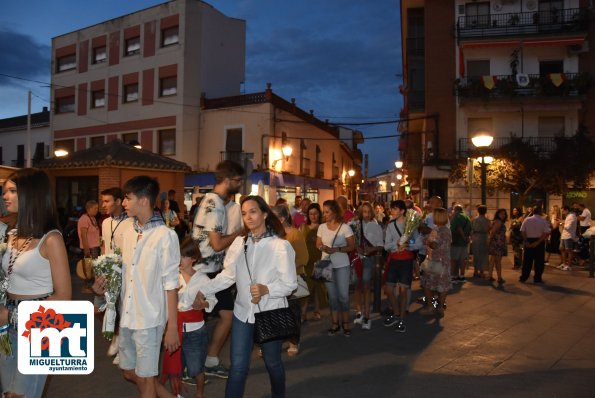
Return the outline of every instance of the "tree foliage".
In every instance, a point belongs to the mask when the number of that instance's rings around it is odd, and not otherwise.
[[[543,190],[551,194],[563,195],[568,189],[584,189],[589,187],[590,178],[595,170],[595,145],[587,135],[586,129],[582,128],[573,136],[567,137],[562,136],[554,138],[554,149],[548,152],[540,151],[538,146],[532,145],[530,140],[512,136],[510,142],[490,152],[495,158],[493,162],[487,166],[486,188],[491,194],[495,191],[518,192],[522,202],[533,189]],[[468,186],[467,165],[467,159],[456,159],[452,166],[450,176],[451,182],[464,181]],[[473,170],[473,181],[479,186],[481,182],[481,165],[475,160]]]

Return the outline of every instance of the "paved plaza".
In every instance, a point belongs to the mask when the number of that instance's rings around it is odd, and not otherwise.
[[[418,397],[595,397],[595,282],[585,270],[562,271],[547,266],[543,285],[518,282],[519,271],[512,270],[510,257],[503,260],[505,283],[502,287],[475,279],[454,287],[447,300],[448,307],[443,320],[421,316],[418,312],[420,305],[414,301],[420,294],[417,281],[414,287],[414,298],[410,314],[406,319],[407,333],[397,333],[391,328],[384,327],[378,314],[374,314],[371,331],[354,330],[350,339],[340,334],[330,338],[326,333],[329,324],[324,312],[322,321],[309,321],[304,324],[301,353],[295,358],[284,357],[287,374],[287,396],[320,398]],[[88,376],[56,376],[49,381],[45,397],[136,397],[136,388],[123,380],[119,371],[106,356],[107,342],[98,337],[95,344],[96,354],[95,372]],[[254,354],[245,397],[269,397],[268,376],[262,360]],[[207,397],[223,397],[225,380],[211,378],[205,389]],[[80,281],[76,280],[75,293],[80,295]],[[227,349],[223,363],[229,364]],[[193,397],[193,391],[189,390],[185,397]]]

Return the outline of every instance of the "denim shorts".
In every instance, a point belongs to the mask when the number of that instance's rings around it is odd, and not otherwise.
[[[120,361],[120,368],[124,370],[134,370],[136,375],[140,377],[151,377],[159,375],[158,368],[160,351],[165,325],[161,325],[152,328],[142,329],[119,328],[118,346]]]
[[[410,288],[413,280],[413,275],[414,259],[407,259],[403,260],[391,260],[388,265],[387,279],[385,283],[389,284]]]
[[[575,245],[575,243],[573,239],[564,239],[563,238],[561,247],[562,247],[567,250],[573,250]]]
[[[208,335],[206,327],[204,325],[199,329],[188,332],[183,332],[182,337],[182,358],[183,364],[187,369],[187,375],[193,378],[204,372],[204,367],[207,355],[208,341]]]
[[[362,263],[362,274],[361,283],[365,285],[369,285],[372,279],[372,277],[376,261],[375,257],[370,256],[366,256],[361,259]]]

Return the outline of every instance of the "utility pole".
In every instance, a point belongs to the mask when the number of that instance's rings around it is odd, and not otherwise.
[[[27,122],[26,145],[25,155],[26,157],[26,167],[28,168],[32,167],[31,152],[31,94],[32,94],[30,90],[28,92],[28,107]]]

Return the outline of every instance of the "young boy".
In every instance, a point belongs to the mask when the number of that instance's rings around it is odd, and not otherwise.
[[[137,176],[126,182],[123,190],[125,194],[123,206],[132,221],[121,225],[124,229],[121,249],[123,264],[123,278],[121,295],[120,320],[118,347],[121,368],[125,379],[136,384],[141,397],[172,396],[161,383],[156,383],[161,341],[169,352],[175,352],[180,345],[177,329],[177,295],[180,255],[178,239],[174,231],[166,227],[160,215],[154,214],[153,210],[159,190],[159,185],[156,179],[146,176]],[[97,277],[96,292],[102,294],[105,290],[105,280]]]
[[[191,237],[186,237],[180,244],[181,261],[179,271],[179,278],[180,288],[178,292],[178,332],[181,339],[181,348],[173,353],[166,352],[163,357],[163,370],[159,382],[164,383],[169,378],[173,394],[181,394],[181,376],[185,367],[187,371],[187,376],[196,380],[196,398],[204,398],[205,372],[205,363],[207,354],[208,336],[204,319],[204,310],[196,310],[192,308],[196,294],[188,295],[187,284],[192,283],[199,288],[211,281],[207,275],[196,271],[197,263],[201,257],[198,245]],[[207,296],[206,312],[211,312],[217,302],[215,295]]]

